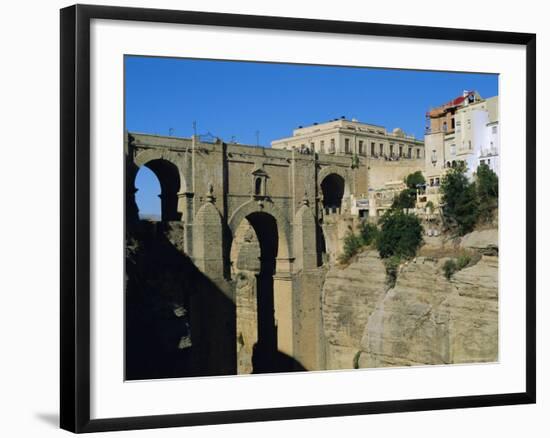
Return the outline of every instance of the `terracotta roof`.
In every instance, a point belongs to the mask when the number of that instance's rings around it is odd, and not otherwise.
[[[474,91],[469,91],[465,96],[463,95],[459,96],[444,104],[426,113],[426,115],[436,117],[441,114],[447,109],[456,107],[463,103],[466,98],[474,94]]]

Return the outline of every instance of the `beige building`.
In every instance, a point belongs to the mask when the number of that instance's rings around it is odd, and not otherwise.
[[[350,166],[357,168],[357,175],[364,175],[367,184],[361,187],[357,186],[357,190],[349,196],[351,215],[363,217],[378,217],[390,207],[395,193],[394,183],[401,185],[404,177],[413,172],[424,169],[424,143],[413,136],[405,134],[402,129],[397,128],[390,132],[381,126],[360,122],[355,119],[349,120],[343,117],[331,121],[295,129],[291,137],[275,140],[271,144],[273,149],[280,149],[292,151],[307,155],[318,154],[321,162],[334,156],[343,159],[349,156]],[[324,213],[332,214],[330,207]]]
[[[371,124],[364,123],[354,119],[349,120],[344,117],[323,123],[315,123],[311,126],[299,127],[293,131],[293,136],[272,141],[271,146],[275,149],[297,150],[304,153],[310,153],[314,151],[321,154],[350,155],[364,156],[395,161],[403,159],[424,159],[424,143],[413,136],[405,134],[401,129],[397,128],[390,132],[383,127]]]

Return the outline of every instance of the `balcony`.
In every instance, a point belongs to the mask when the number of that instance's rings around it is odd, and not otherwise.
[[[486,149],[481,149],[481,151],[479,153],[479,158],[489,158],[493,157],[498,156],[498,150],[495,148],[490,148]]]

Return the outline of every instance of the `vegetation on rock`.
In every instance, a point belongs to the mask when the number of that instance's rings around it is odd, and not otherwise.
[[[467,267],[473,266],[479,261],[481,257],[479,253],[473,254],[466,253],[462,253],[457,257],[446,260],[443,266],[443,273],[447,280],[450,280],[455,273]]]
[[[475,181],[470,182],[466,174],[466,166],[462,162],[455,168],[451,169],[443,179],[441,187],[443,207],[443,213],[449,228],[462,236],[472,231],[478,222],[487,222],[491,220],[498,205],[498,177],[487,165],[482,164],[478,167]]]
[[[379,253],[382,258],[387,258],[393,256],[397,256],[401,258],[409,258],[414,256],[422,241],[422,227],[419,219],[414,215],[404,213],[398,210],[390,210],[380,219],[381,228],[377,242],[377,246]]]
[[[476,174],[476,183],[477,193],[479,200],[479,218],[481,222],[489,222],[493,219],[494,212],[498,206],[498,176],[485,164],[481,164],[478,168]]]
[[[378,234],[377,226],[366,221],[362,221],[359,227],[359,233],[355,234],[351,229],[344,239],[344,244],[343,253],[338,260],[342,263],[346,263],[361,250],[375,242]]]

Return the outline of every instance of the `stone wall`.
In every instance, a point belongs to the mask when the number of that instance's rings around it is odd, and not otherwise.
[[[368,162],[368,172],[369,180],[368,187],[374,190],[384,188],[386,183],[393,181],[403,181],[406,176],[417,171],[424,171],[425,162],[423,157],[420,159],[402,159],[398,161],[390,161],[383,159],[370,159]]]

